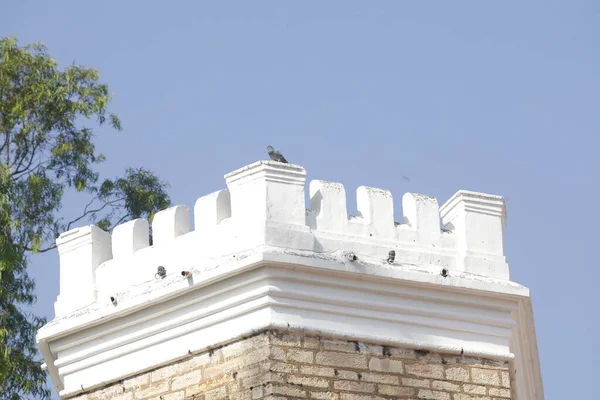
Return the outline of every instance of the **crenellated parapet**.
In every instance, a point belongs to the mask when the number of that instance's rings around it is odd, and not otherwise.
[[[219,349],[266,331],[286,331],[379,346],[377,358],[388,363],[388,346],[449,355],[456,360],[469,356],[509,365],[513,398],[539,400],[544,399],[529,290],[511,280],[504,252],[505,203],[502,197],[460,190],[440,207],[434,197],[407,192],[396,203],[389,190],[360,186],[352,196],[342,184],[315,179],[306,186],[306,171],[301,166],[262,160],[225,175],[226,188],[199,198],[192,207],[180,205],[158,212],[150,223],[140,218],[115,227],[110,234],[93,225],[77,228],[59,236],[57,243],[60,260],[60,293],[55,304],[56,317],[37,332],[37,343],[60,398],[84,396],[109,384],[118,389],[113,395],[132,397],[133,392],[125,387],[128,378],[151,375],[150,389],[160,386],[154,379],[155,373],[204,353],[209,361]],[[183,396],[174,379],[166,396]],[[234,369],[226,374],[234,379],[239,369],[228,359],[223,362]],[[352,345],[348,357],[365,357]],[[215,380],[203,371],[198,380]],[[357,215],[347,213],[356,203]],[[188,381],[185,373],[177,382]],[[400,203],[402,211],[393,208]]]
[[[62,234],[57,240],[60,257],[60,295],[55,304],[56,316],[64,315],[95,302],[108,303],[115,295],[155,279],[158,266],[164,266],[168,274],[179,274],[185,270],[200,274],[218,266],[220,259],[264,246],[322,254],[353,253],[357,262],[378,263],[389,268],[417,266],[437,274],[471,274],[503,280],[510,280],[509,269],[504,256],[503,237],[506,215],[503,197],[460,190],[440,208],[435,197],[406,192],[402,198],[402,216],[396,219],[392,194],[388,190],[361,186],[356,191],[357,216],[348,216],[347,195],[343,184],[313,179],[309,185],[310,207],[305,204],[306,172],[302,166],[266,161],[259,161],[225,175],[226,189],[201,197],[197,200],[191,214],[189,207],[179,205],[157,213],[152,222],[152,246],[149,237],[150,225],[146,220],[137,219],[115,227],[111,235],[94,226],[81,227]],[[385,261],[391,249],[397,254],[392,264]]]

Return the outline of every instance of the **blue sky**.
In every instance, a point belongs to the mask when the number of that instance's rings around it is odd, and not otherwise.
[[[5,2],[0,9],[0,36],[16,36],[24,44],[42,40],[62,66],[74,62],[96,68],[115,96],[110,108],[122,117],[124,132],[98,129],[98,148],[108,156],[100,171],[108,178],[121,174],[126,166],[151,168],[170,183],[173,203],[192,205],[196,198],[224,187],[223,174],[265,157],[266,143],[279,148],[291,162],[305,166],[311,179],[333,180],[346,184],[350,211],[355,208],[354,189],[361,185],[389,188],[395,196],[396,220],[401,220],[401,196],[406,191],[435,195],[441,204],[460,188],[503,195],[508,207],[506,250],[514,280],[531,288],[542,368],[547,399],[594,398],[597,393],[599,306],[597,287],[600,276],[598,257],[593,254],[598,238],[596,200],[599,194],[600,3],[592,1],[464,2],[349,1],[107,1],[19,1]],[[58,293],[58,255],[54,252],[33,257],[30,272],[37,280],[38,296],[35,312],[53,318],[53,303]],[[64,217],[76,216],[85,199],[70,195],[64,202]]]

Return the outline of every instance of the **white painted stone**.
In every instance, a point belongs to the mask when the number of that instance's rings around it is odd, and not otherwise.
[[[231,216],[231,208],[230,195],[228,190],[224,189],[199,198],[197,200],[194,207],[194,226],[196,230],[205,229],[218,225],[223,220]]]
[[[510,279],[510,273],[504,257],[503,236],[506,219],[506,213],[504,199],[498,196],[461,190],[445,203],[440,210],[442,221],[446,229],[452,230],[457,237],[458,268],[467,272],[504,279]]]
[[[233,219],[251,222],[261,222],[270,221],[294,225],[305,225],[305,208],[304,189],[306,178],[306,171],[300,166],[269,161],[260,161],[225,175],[226,182],[231,195],[231,214]]]
[[[54,306],[56,315],[66,314],[95,302],[95,276],[96,268],[102,263],[112,258],[111,245],[111,235],[96,226],[91,225],[73,229],[60,235],[56,242],[60,258],[60,293]]]
[[[152,224],[153,244],[156,246],[164,246],[169,245],[178,237],[190,231],[190,224],[189,207],[181,205],[178,205],[159,212],[155,214]]]
[[[142,233],[148,227],[140,219],[115,228],[113,238],[114,259],[111,253],[110,235],[92,226],[65,233],[57,240],[61,264],[61,290],[56,309],[57,317],[38,332],[38,344],[60,396],[69,396],[86,389],[113,382],[175,360],[188,354],[259,330],[280,327],[353,340],[512,360],[517,367],[516,388],[519,398],[544,399],[528,289],[510,281],[503,248],[504,203],[501,197],[460,191],[438,210],[437,199],[407,192],[403,197],[404,224],[395,224],[392,194],[388,190],[360,187],[355,195],[360,216],[348,217],[345,190],[341,184],[314,180],[309,185],[311,210],[305,210],[304,190],[306,171],[300,166],[263,161],[242,168],[225,176],[228,189],[199,198],[194,207],[194,231],[189,231],[189,209],[182,205],[157,213],[153,222],[154,246],[147,246]],[[168,269],[166,279],[155,277],[158,264]],[[391,248],[397,252],[392,265],[385,260]],[[181,270],[192,271],[191,277],[181,277]],[[351,262],[346,255],[351,252],[358,257]],[[445,229],[440,229],[440,212]]]
[[[311,211],[314,215],[314,223],[308,223],[313,229],[339,233],[343,233],[347,227],[348,223],[348,216],[346,208],[346,194],[343,184],[319,180],[314,180],[310,182],[309,188]]]
[[[147,221],[143,219],[136,219],[114,227],[112,234],[112,252],[115,259],[132,257],[136,251],[149,246],[149,225]]]
[[[402,205],[405,222],[409,224],[411,228],[417,230],[421,239],[426,240],[434,240],[439,238],[441,234],[440,227],[439,207],[437,201],[434,197],[413,193],[405,193],[402,199]]]
[[[362,220],[366,227],[366,232],[371,236],[382,238],[393,238],[395,231],[393,199],[389,190],[362,186],[357,189],[357,209]]]

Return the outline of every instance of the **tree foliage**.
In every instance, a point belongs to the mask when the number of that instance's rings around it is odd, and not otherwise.
[[[99,82],[99,74],[95,70],[75,65],[63,69],[51,58],[42,43],[20,47],[15,38],[2,38],[0,42],[0,399],[19,399],[25,396],[48,398],[49,394],[35,344],[35,333],[46,321],[24,311],[22,307],[35,303],[35,284],[26,272],[31,253],[48,251],[55,247],[54,240],[60,232],[70,229],[73,225],[93,221],[106,230],[129,219],[143,217],[151,219],[156,212],[171,205],[166,191],[167,184],[145,169],[128,169],[123,177],[101,181],[95,166],[106,158],[95,150],[93,127],[108,124],[117,130],[121,130],[121,122],[117,116],[106,111],[110,98],[108,86]],[[79,217],[67,222],[59,214],[64,196],[69,190],[89,197],[89,202]]]

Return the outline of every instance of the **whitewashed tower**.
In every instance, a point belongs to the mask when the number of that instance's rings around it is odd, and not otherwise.
[[[56,317],[38,332],[38,343],[54,385],[62,398],[93,399],[264,399],[303,398],[351,400],[407,398],[453,400],[486,399],[543,400],[543,393],[529,289],[511,281],[502,243],[506,217],[503,197],[460,190],[440,208],[435,198],[407,192],[402,198],[403,220],[395,223],[392,195],[386,190],[360,186],[356,192],[358,216],[348,216],[345,189],[341,184],[317,180],[309,183],[310,209],[305,206],[306,171],[300,166],[261,160],[224,176],[228,188],[197,199],[193,212],[193,231],[189,207],[179,205],[158,213],[152,222],[153,246],[149,246],[148,221],[138,219],[116,227],[111,235],[92,225],[65,232],[57,240],[60,262],[60,294],[55,304]],[[166,277],[157,276],[158,266],[166,268]]]

